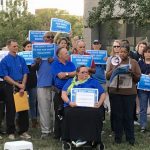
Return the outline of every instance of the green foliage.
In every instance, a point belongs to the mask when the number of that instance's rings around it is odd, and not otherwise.
[[[64,10],[52,9],[41,9],[36,11],[36,16],[38,19],[40,23],[40,26],[42,30],[49,30],[50,24],[51,17],[52,18],[58,18],[63,19],[70,22],[72,26],[72,29],[73,35],[77,35],[82,36],[83,30],[83,18],[81,17],[69,15],[69,13]]]
[[[129,23],[136,23],[137,26],[141,26],[145,24],[150,18],[150,0],[113,0],[100,0],[97,7],[94,7],[89,13],[89,17],[87,21],[89,26],[89,27],[93,27],[94,25],[98,23],[105,22],[113,18],[119,18],[124,20],[128,22]]]
[[[23,40],[24,42],[27,38],[29,29],[30,30],[49,30],[50,24],[50,19],[53,18],[59,18],[64,19],[70,22],[72,26],[72,31],[74,35],[78,35],[82,36],[83,30],[83,18],[81,17],[74,16],[70,16],[69,13],[63,10],[53,9],[47,9],[37,10],[36,15],[34,15],[30,14],[27,10],[27,2],[24,0],[8,0],[10,1],[6,1],[6,7],[5,9],[0,11],[0,48],[4,46],[5,46],[7,40],[11,38],[16,39],[21,47]]]

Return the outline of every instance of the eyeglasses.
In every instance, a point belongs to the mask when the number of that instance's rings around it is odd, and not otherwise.
[[[120,46],[113,46],[113,48],[120,48]]]
[[[85,48],[85,46],[81,47],[78,48]]]
[[[53,39],[55,37],[53,36],[45,36],[45,38],[51,39],[49,38]]]
[[[88,74],[90,72],[84,71],[79,73],[83,74]]]

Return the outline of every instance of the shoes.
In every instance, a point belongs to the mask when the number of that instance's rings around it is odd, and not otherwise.
[[[77,140],[76,143],[76,147],[79,147],[87,143],[87,141],[85,141]]]
[[[67,142],[63,142],[62,146],[62,150],[71,150],[71,144]]]
[[[49,137],[49,133],[42,133],[40,138],[43,139],[47,139]]]
[[[26,139],[31,139],[31,136],[26,132],[25,132],[19,136],[21,137],[19,138]]]
[[[146,131],[145,127],[141,127],[141,128],[140,132],[143,133]]]
[[[9,134],[8,137],[10,140],[15,140],[15,135],[13,134]]]
[[[137,121],[134,121],[134,125],[140,126],[139,125],[141,124]]]
[[[100,145],[100,150],[105,150],[105,146],[102,142]]]
[[[129,140],[129,144],[132,146],[134,146],[135,141],[133,140]]]

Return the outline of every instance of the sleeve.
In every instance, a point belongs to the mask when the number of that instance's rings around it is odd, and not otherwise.
[[[99,83],[98,81],[94,79],[93,81],[93,85],[94,84],[96,89],[98,89],[99,97],[100,99],[101,94],[106,92],[104,90],[103,88]]]
[[[62,71],[60,69],[59,71],[58,63],[57,65],[56,61],[54,61],[51,66],[51,70],[50,68],[51,72],[51,74],[54,76],[58,76],[56,75]]]
[[[4,77],[9,75],[9,70],[8,69],[7,62],[4,58],[1,62],[1,66],[3,74]]]
[[[22,60],[22,67],[23,65],[22,71],[23,75],[26,74],[30,73],[29,72],[28,66],[27,66],[24,58],[20,57]]]
[[[68,87],[70,86],[73,79],[72,78],[68,80],[64,86],[63,85],[62,91],[67,91]]]
[[[95,68],[96,66],[94,60],[92,60],[92,63],[91,68]]]

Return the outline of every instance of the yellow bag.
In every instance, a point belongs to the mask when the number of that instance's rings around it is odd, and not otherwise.
[[[29,110],[29,104],[28,99],[27,92],[25,91],[23,96],[20,96],[19,92],[15,93],[14,96],[14,100],[15,104],[16,112],[24,111],[25,110]]]

